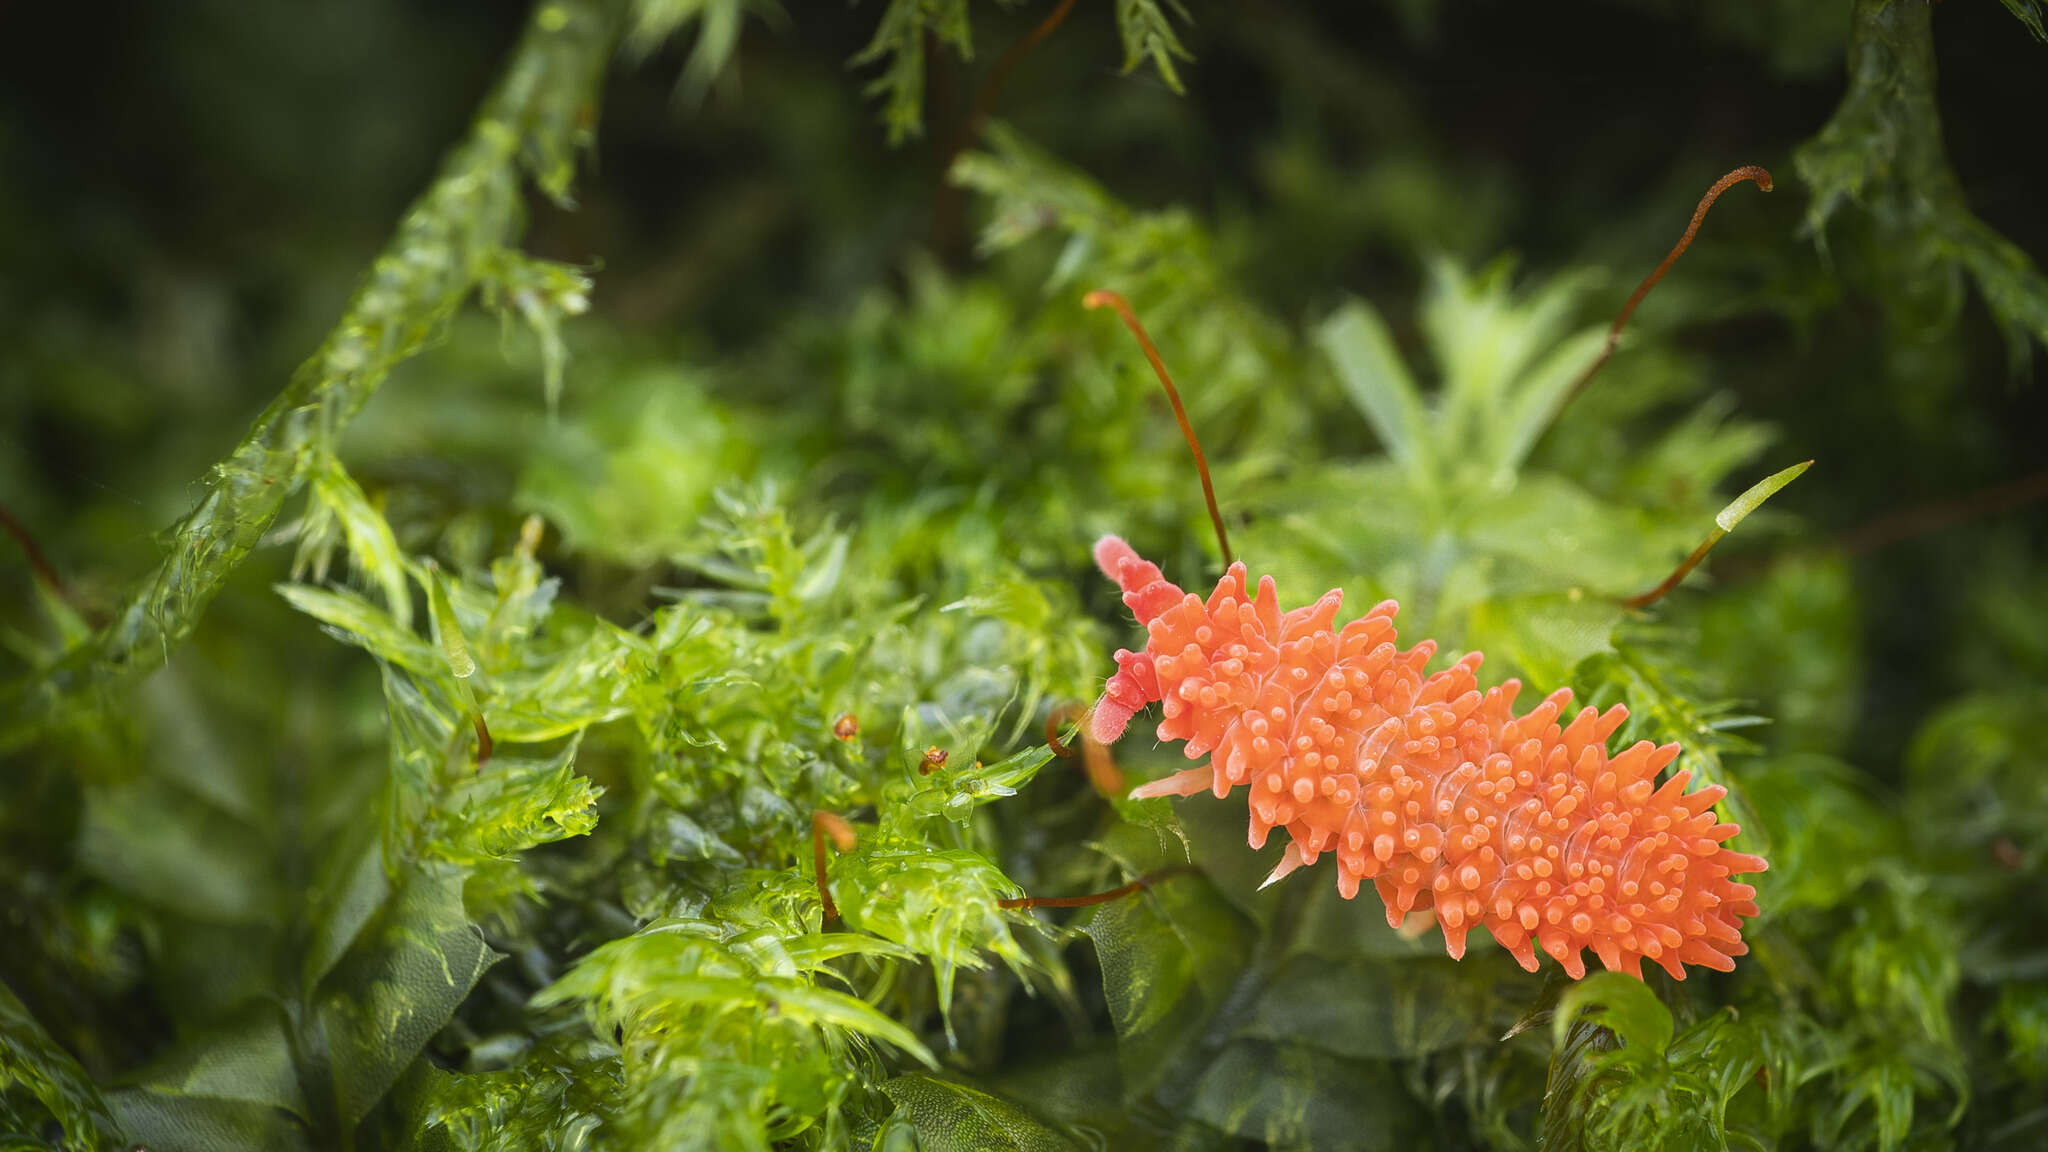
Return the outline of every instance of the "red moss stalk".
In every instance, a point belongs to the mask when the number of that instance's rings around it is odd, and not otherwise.
[[[816,810],[813,816],[813,832],[815,879],[823,909],[823,924],[828,927],[841,919],[841,914],[831,894],[827,872],[827,840],[842,854],[853,852],[858,842],[855,830],[842,816],[823,810]]]
[[[1186,865],[1179,865],[1153,871],[1119,887],[1102,892],[1079,896],[1063,897],[1022,897],[998,900],[998,906],[1005,909],[1027,910],[1032,908],[1051,907],[1069,908],[1094,906],[1110,902],[1151,887],[1164,880],[1195,871]]]
[[[1688,248],[1718,197],[1737,183],[1750,180],[1766,193],[1773,189],[1772,177],[1766,169],[1752,165],[1737,168],[1717,180],[1700,199],[1684,233],[1666,256],[1633,292],[1612,323],[1601,351],[1566,393],[1565,406],[1578,395],[1604,366],[1618,346],[1620,336],[1637,307]]]
[[[1106,305],[1115,309],[1138,342],[1167,396],[1195,460],[1208,510],[1225,564],[1231,563],[1233,558],[1206,459],[1176,387],[1155,346],[1128,303],[1121,295],[1111,291],[1097,290],[1088,293],[1083,300],[1084,307],[1092,309]]]

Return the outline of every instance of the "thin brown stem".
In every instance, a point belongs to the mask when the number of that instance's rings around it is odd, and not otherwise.
[[[1701,563],[1714,546],[1726,533],[1717,531],[1705,540],[1675,569],[1660,583],[1648,591],[1624,599],[1620,602],[1625,609],[1644,609],[1661,599],[1679,584]]]
[[[1107,903],[1147,888],[1174,876],[1194,872],[1193,868],[1186,865],[1178,865],[1148,873],[1126,884],[1104,892],[1072,897],[1026,897],[998,900],[998,906],[1005,909],[1028,909],[1046,907],[1085,907]]]
[[[14,538],[24,554],[34,576],[49,592],[75,609],[79,607],[73,600],[66,586],[32,534],[4,505],[0,505],[0,525]]]
[[[486,721],[481,711],[472,711],[472,723],[477,738],[476,767],[479,771],[490,759],[494,751],[494,742]]]
[[[1073,748],[1062,741],[1060,735],[1062,728],[1079,723],[1086,715],[1085,706],[1073,701],[1068,701],[1053,708],[1047,718],[1045,733],[1048,745],[1056,756],[1063,758],[1071,758],[1076,754]]]
[[[1075,0],[1062,0],[1051,13],[1028,33],[1011,46],[998,61],[981,87],[967,122],[965,138],[954,150],[955,155],[977,142],[989,112],[1006,79],[1022,57],[1044,40],[1063,23],[1074,6]]]
[[[1004,83],[1021,59],[1062,24],[1074,6],[1075,0],[1062,0],[1047,17],[1012,45],[995,64],[981,85],[968,115],[956,131],[944,155],[939,172],[939,186],[934,200],[933,229],[935,245],[942,251],[951,251],[960,228],[962,197],[961,189],[948,178],[955,159],[979,142],[988,116]]]
[[[1855,556],[1968,521],[2011,511],[2048,497],[2048,468],[1961,497],[1932,500],[1885,514],[1837,537],[1834,544],[1845,554]]]
[[[1684,233],[1660,264],[1640,283],[1612,323],[1601,351],[1569,389],[1560,408],[1566,406],[1589,384],[1616,350],[1621,333],[1641,302],[1688,248],[1718,197],[1735,184],[1753,180],[1765,193],[1772,190],[1773,182],[1769,172],[1762,167],[1750,165],[1737,168],[1716,181],[1701,198]]]
[[[1195,460],[1209,514],[1217,536],[1224,564],[1228,566],[1234,559],[1213,487],[1209,467],[1177,389],[1154,344],[1124,297],[1112,291],[1096,290],[1088,293],[1083,300],[1084,306],[1091,309],[1107,305],[1115,309],[1135,337],[1166,393]]]
[[[813,817],[813,831],[815,878],[823,909],[823,927],[829,927],[842,916],[831,894],[827,872],[827,838],[841,854],[852,852],[857,845],[857,836],[851,825],[842,816],[823,810],[815,810]]]
[[[1618,601],[1625,609],[1640,609],[1655,603],[1675,587],[1702,562],[1715,545],[1765,502],[1812,467],[1815,461],[1811,459],[1774,473],[1752,485],[1715,515],[1714,528],[1696,549],[1664,580],[1649,591]]]

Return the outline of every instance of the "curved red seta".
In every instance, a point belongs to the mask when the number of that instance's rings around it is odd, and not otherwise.
[[[1732,877],[1766,870],[1764,859],[1725,847],[1740,827],[1717,821],[1712,807],[1726,792],[1715,785],[1687,793],[1688,772],[1655,782],[1680,747],[1641,742],[1610,756],[1606,744],[1628,715],[1622,705],[1566,716],[1572,692],[1561,688],[1518,717],[1515,679],[1481,691],[1478,652],[1425,676],[1433,641],[1398,650],[1392,600],[1335,629],[1340,591],[1283,614],[1270,575],[1249,591],[1243,563],[1233,564],[1207,599],[1185,592],[1113,535],[1097,543],[1094,557],[1149,633],[1142,652],[1122,651],[1091,720],[1093,737],[1106,744],[1120,737],[1137,710],[1161,701],[1160,739],[1185,742],[1185,755],[1208,763],[1135,789],[1133,797],[1249,791],[1249,844],[1261,848],[1275,829],[1287,837],[1286,852],[1267,883],[1333,854],[1344,898],[1371,879],[1395,927],[1412,911],[1432,908],[1452,957],[1462,957],[1468,930],[1482,926],[1528,970],[1536,971],[1538,948],[1580,979],[1589,947],[1606,968],[1638,976],[1645,957],[1683,980],[1687,963],[1727,971],[1746,950],[1739,924],[1758,913],[1754,888]]]

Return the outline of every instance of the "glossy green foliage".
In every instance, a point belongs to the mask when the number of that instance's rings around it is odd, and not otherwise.
[[[763,1149],[823,1125],[819,1138],[842,1143],[846,1096],[858,1086],[870,1043],[882,1042],[928,1065],[935,1061],[916,1036],[863,1000],[817,982],[835,974],[828,962],[844,956],[887,954],[886,947],[867,937],[827,933],[783,939],[771,926],[738,933],[730,923],[699,919],[657,919],[632,936],[600,946],[536,999],[536,1007],[572,1000],[583,1002],[597,1032],[617,1034],[626,1095],[615,1138],[642,1147]]]
[[[0,1149],[820,1150],[2017,1149],[2048,1142],[2048,695],[2033,383],[1980,385],[2048,335],[2048,287],[2003,220],[1973,121],[1936,102],[1935,52],[1959,6],[1863,0],[1839,20],[1808,4],[1547,9],[1496,43],[1451,5],[1348,9],[884,0],[826,11],[748,0],[541,0],[467,89],[482,109],[416,158],[424,190],[384,244],[288,266],[312,320],[262,330],[305,363],[212,412],[203,454],[153,453],[146,431],[183,427],[177,340],[149,344],[162,376],[100,351],[89,292],[24,257],[60,305],[5,291],[0,363],[0,413],[49,442],[0,455],[0,499],[56,544],[7,582],[0,745]],[[1733,973],[1528,974],[1480,932],[1455,962],[1424,916],[1390,929],[1370,892],[1345,902],[1324,865],[1263,888],[1278,849],[1248,850],[1242,798],[1130,801],[1129,785],[1188,766],[1142,719],[1113,751],[1085,745],[1074,722],[1138,630],[1088,550],[1116,532],[1194,592],[1221,568],[1185,441],[1147,363],[1114,315],[1081,304],[1098,287],[1128,298],[1177,379],[1213,470],[1235,553],[1294,605],[1342,587],[1349,616],[1397,596],[1403,639],[1488,654],[1483,679],[1630,709],[1617,741],[1668,741],[1769,867]],[[1503,59],[1597,77],[1602,98],[1683,89],[1569,55],[1592,20],[1685,31],[1767,96],[1658,134],[1678,158],[1652,176],[1621,122],[1535,124],[1554,96]],[[1773,196],[1731,192],[1593,378],[1616,308],[1666,247],[1711,171],[1791,153]],[[139,270],[135,295],[201,293],[90,225],[62,232],[67,262],[103,243]],[[82,411],[133,470],[75,477],[56,464]],[[0,255],[34,252],[13,216],[40,194],[27,178],[0,189]],[[1849,72],[1833,115],[1794,116],[1838,62]],[[114,496],[126,484],[169,529],[150,546]],[[0,161],[48,143],[0,111]],[[2005,0],[2003,35],[2041,34],[2038,3]],[[204,300],[150,323],[200,339]],[[1727,536],[1707,565],[1649,596],[1693,552]],[[1485,93],[1476,121],[1440,115],[1466,89]],[[1908,475],[1941,499],[1893,514]],[[1019,903],[1123,888],[1084,907]]]

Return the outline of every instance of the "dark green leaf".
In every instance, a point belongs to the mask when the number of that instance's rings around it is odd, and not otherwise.
[[[1018,1104],[960,1083],[924,1075],[896,1077],[880,1086],[896,1109],[889,1122],[907,1127],[917,1135],[919,1147],[928,1152],[1077,1152],[1085,1146]]]
[[[397,889],[389,903],[319,985],[311,1004],[312,1018],[324,1038],[335,1107],[346,1126],[362,1119],[454,1012],[487,968],[501,957],[485,944],[464,909],[462,872],[448,865],[424,866]]]

